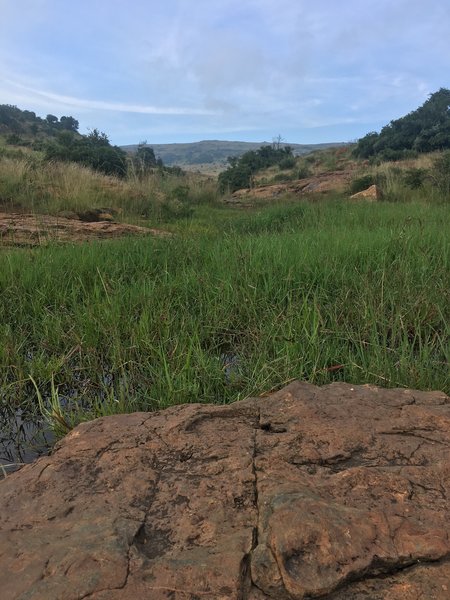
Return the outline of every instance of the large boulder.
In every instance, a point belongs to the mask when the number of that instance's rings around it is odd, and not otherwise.
[[[337,383],[322,387],[296,382],[268,397],[250,399],[227,406],[186,405],[151,414],[141,413],[103,418],[78,426],[46,457],[5,478],[0,484],[0,587],[2,600],[117,600],[121,599],[182,600],[249,600],[325,598],[335,600],[448,600],[450,593],[450,399],[442,393],[384,389]]]

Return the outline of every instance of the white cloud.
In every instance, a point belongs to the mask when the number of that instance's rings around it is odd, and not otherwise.
[[[22,91],[18,96],[24,98],[23,92],[37,96],[51,102],[53,107],[64,106],[77,109],[99,110],[156,115],[214,115],[219,114],[217,110],[198,108],[166,106],[157,106],[133,104],[96,100],[84,99],[32,88],[11,80],[5,79],[3,83],[17,88]]]

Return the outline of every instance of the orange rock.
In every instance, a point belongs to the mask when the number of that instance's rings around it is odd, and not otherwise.
[[[79,426],[60,443],[51,454],[0,481],[0,587],[2,600],[34,599],[150,600],[237,600],[245,598],[253,600],[321,598],[334,600],[409,600],[413,598],[448,600],[450,576],[450,399],[442,393],[386,389],[337,383],[320,387],[296,381],[282,390],[265,398],[252,398],[227,406],[183,405],[155,413],[139,413],[102,418]]]
[[[363,199],[369,201],[378,201],[381,197],[381,192],[378,186],[375,184],[364,190],[350,196],[350,198],[356,200]]]

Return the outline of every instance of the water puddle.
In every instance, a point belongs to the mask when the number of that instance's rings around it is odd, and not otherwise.
[[[48,430],[43,419],[34,414],[28,413],[20,409],[13,410],[0,406],[0,479],[7,474],[16,470],[25,464],[33,461],[39,457],[47,454],[54,441],[54,436],[52,432]]]

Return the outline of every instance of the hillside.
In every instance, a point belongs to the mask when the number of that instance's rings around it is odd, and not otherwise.
[[[373,157],[377,157],[383,160],[396,160],[417,156],[417,154],[450,149],[450,89],[442,88],[430,96],[419,108],[400,118],[392,121],[381,129],[380,133],[370,132],[359,140],[355,150],[355,156],[365,159]]]
[[[227,158],[231,156],[238,157],[249,151],[258,149],[263,145],[270,145],[270,142],[245,142],[235,141],[206,140],[198,142],[186,143],[160,144],[147,144],[153,148],[156,156],[162,159],[163,163],[169,166],[174,165],[179,165],[186,169],[193,169],[212,172],[223,170],[227,165]],[[299,156],[317,150],[331,147],[342,146],[342,143],[325,143],[323,144],[279,144],[284,147],[288,145],[292,148],[294,155]],[[130,153],[137,151],[138,145],[126,145],[121,148]]]
[[[80,135],[78,132],[79,122],[71,116],[61,116],[61,118],[49,113],[45,118],[38,117],[35,112],[27,110],[21,110],[17,106],[6,104],[0,104],[0,135],[5,136],[10,143],[14,143],[28,145],[33,142],[47,140],[55,136],[62,131],[68,131],[78,136]]]

